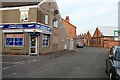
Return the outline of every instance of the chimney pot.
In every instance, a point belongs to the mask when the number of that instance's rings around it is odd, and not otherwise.
[[[65,20],[68,22],[69,22],[69,15],[68,17],[67,15]]]

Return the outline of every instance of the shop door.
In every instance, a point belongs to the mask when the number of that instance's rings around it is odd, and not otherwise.
[[[36,54],[37,56],[37,37],[35,36],[30,36],[30,54]]]

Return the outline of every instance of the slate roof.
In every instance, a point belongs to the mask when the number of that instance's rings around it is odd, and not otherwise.
[[[95,28],[91,29],[90,28],[89,33],[91,34],[91,38],[92,37],[95,31]]]
[[[99,26],[98,28],[103,35],[104,36],[114,36],[114,30],[118,30],[118,27],[106,26]]]
[[[6,0],[2,0],[1,2],[2,6],[1,4],[0,8],[11,7],[25,6],[36,5],[37,5],[42,1],[44,0],[10,0],[12,1]]]

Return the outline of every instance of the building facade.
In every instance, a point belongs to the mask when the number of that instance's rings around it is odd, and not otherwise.
[[[86,44],[85,42],[86,46],[92,46],[92,36],[89,31],[88,31],[86,35]]]
[[[81,34],[77,36],[77,43],[84,44],[82,45],[86,46],[86,33],[82,34]]]
[[[97,27],[93,35],[93,38],[92,36],[90,43],[91,41],[91,45],[89,46],[97,47],[110,48],[111,48],[111,47],[116,45],[117,47],[119,45],[120,41],[116,40],[115,41],[114,32],[115,30],[119,30],[117,29],[119,28],[115,27],[102,26],[98,26],[100,27]],[[117,37],[118,37],[118,36],[117,35]],[[88,39],[87,38],[87,40],[88,40]]]
[[[59,51],[67,49],[68,42],[67,38],[67,34],[65,30],[63,23],[62,25],[61,17],[59,12],[58,7],[56,2],[45,2],[45,0],[41,0],[41,1],[30,5],[30,3],[29,2],[23,3],[10,3],[14,5],[10,5],[9,3],[3,3],[3,8],[0,8],[0,12],[2,15],[2,20],[0,26],[0,27],[2,30],[2,53],[5,54],[20,54],[29,55],[27,54],[33,55],[37,55],[42,54]]]
[[[67,34],[69,42],[69,48],[70,50],[76,48],[76,26],[75,26],[72,24],[70,22],[69,16],[66,16],[66,17],[65,21],[63,18],[62,20],[63,24],[65,27]]]

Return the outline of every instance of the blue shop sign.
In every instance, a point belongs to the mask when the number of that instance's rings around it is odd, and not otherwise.
[[[40,33],[38,32],[32,32],[31,31],[30,36],[40,36]]]
[[[4,24],[0,25],[0,28],[5,29],[22,29],[26,28],[24,29],[28,28],[26,29],[31,28],[38,29],[47,31],[51,32],[51,28],[49,26],[40,24],[37,24],[33,23],[35,24],[32,23],[30,24]]]
[[[35,24],[5,24],[0,26],[4,29],[16,29],[29,28],[35,28]]]
[[[51,31],[51,28],[45,25],[42,25],[38,24],[37,23],[36,28],[42,30]]]

